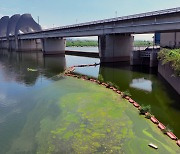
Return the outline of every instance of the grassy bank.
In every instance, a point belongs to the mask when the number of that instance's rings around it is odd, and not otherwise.
[[[135,42],[134,40],[134,46],[139,47],[143,47],[152,46],[153,44],[153,42],[151,41],[147,41],[143,40],[145,41],[136,40]]]
[[[97,47],[98,45],[98,41],[94,40],[67,40],[66,43],[66,47]],[[139,47],[147,46],[151,46],[154,44],[150,41],[134,41],[134,46]]]
[[[158,57],[161,61],[162,59],[162,64],[165,64],[170,63],[171,66],[174,70],[176,74],[176,75],[180,76],[180,49],[168,49],[164,48],[159,52]]]
[[[67,40],[66,45],[66,47],[94,47],[98,46],[98,42],[94,40]]]

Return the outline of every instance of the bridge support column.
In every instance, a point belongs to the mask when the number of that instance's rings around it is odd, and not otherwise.
[[[141,64],[140,51],[132,51],[130,55],[130,65],[140,65]]]
[[[125,61],[129,61],[130,59],[130,53],[133,49],[133,36],[129,35],[121,35],[117,34],[119,35],[109,35],[99,36],[98,40],[99,44],[99,54],[101,62],[110,62]]]
[[[158,61],[157,56],[158,58],[157,53],[158,52],[152,52],[150,55],[150,67],[154,67],[158,66]]]
[[[47,55],[56,54],[60,54],[65,55],[65,48],[66,44],[65,39],[61,38],[46,38],[44,39],[43,40],[43,52],[46,56],[47,53]]]
[[[8,49],[8,43],[9,45],[8,40],[1,40],[0,43],[0,48],[3,49]]]
[[[41,41],[37,39],[32,39],[30,40],[18,40],[18,43],[16,44],[18,44],[16,48],[16,50],[21,51],[35,51],[42,50],[41,43]]]
[[[16,50],[16,40],[9,40],[9,44],[8,49],[11,50]]]

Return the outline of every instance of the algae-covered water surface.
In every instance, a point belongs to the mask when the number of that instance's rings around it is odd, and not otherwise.
[[[49,153],[81,153],[85,154],[92,153],[138,153],[142,152],[151,153],[158,153],[162,152],[173,153],[177,153],[179,149],[177,145],[164,135],[149,121],[138,115],[137,109],[136,109],[129,103],[113,92],[105,88],[89,82],[70,78],[63,78],[45,87],[32,95],[34,95],[30,100],[36,103],[32,110],[27,114],[27,118],[18,136],[13,141],[9,147],[7,153],[36,153],[40,154]],[[159,149],[155,150],[147,146],[151,142],[158,145]]]
[[[7,154],[71,154],[112,153],[128,153],[126,154],[147,153],[151,154],[154,153],[180,153],[179,148],[176,144],[161,132],[151,121],[146,119],[138,114],[138,110],[131,104],[112,91],[94,83],[69,77],[59,76],[55,76],[64,70],[66,64],[63,57],[50,57],[42,58],[41,54],[24,53],[18,54],[5,52],[0,57],[0,154]],[[148,146],[149,142],[158,146],[158,150],[153,149]],[[27,68],[35,69],[38,71],[28,71]]]

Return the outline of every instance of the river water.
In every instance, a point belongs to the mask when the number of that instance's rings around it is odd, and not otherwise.
[[[35,108],[37,102],[32,99],[40,89],[46,88],[49,85],[60,79],[55,76],[62,72],[66,68],[73,65],[99,63],[99,59],[66,55],[65,57],[53,56],[44,57],[40,52],[29,53],[25,52],[18,53],[16,52],[1,51],[0,54],[0,148],[0,153],[4,153],[8,151],[9,147],[19,134],[26,133],[22,130],[29,125],[31,121],[37,121],[36,116],[32,119],[28,119],[27,115]],[[77,73],[98,77],[101,74],[104,80],[112,82],[119,86],[121,91],[129,90],[132,96],[139,104],[150,105],[153,114],[163,123],[170,126],[175,134],[180,138],[180,123],[179,119],[180,115],[180,97],[164,79],[158,74],[156,69],[151,69],[144,67],[131,67],[124,63],[118,63],[114,64],[106,64],[94,67],[79,68],[75,69]],[[66,50],[89,51],[93,51],[97,52],[97,48],[70,48]],[[52,100],[56,98],[55,92],[51,91],[46,94],[51,96]],[[28,71],[28,68],[38,70],[34,72]],[[55,107],[52,107],[54,115],[57,112]],[[43,99],[40,94],[36,100]]]

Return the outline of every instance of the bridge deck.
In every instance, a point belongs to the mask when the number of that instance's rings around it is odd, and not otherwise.
[[[111,34],[139,34],[146,33],[163,32],[180,31],[180,7],[175,8],[163,10],[144,13],[127,16],[120,17],[108,19],[89,22],[84,23],[65,26],[54,28],[48,29],[41,31],[32,33],[20,34],[18,36],[19,39],[27,39],[48,38],[69,37],[94,36],[106,35]],[[0,38],[1,39],[7,40],[6,39],[6,38]]]

